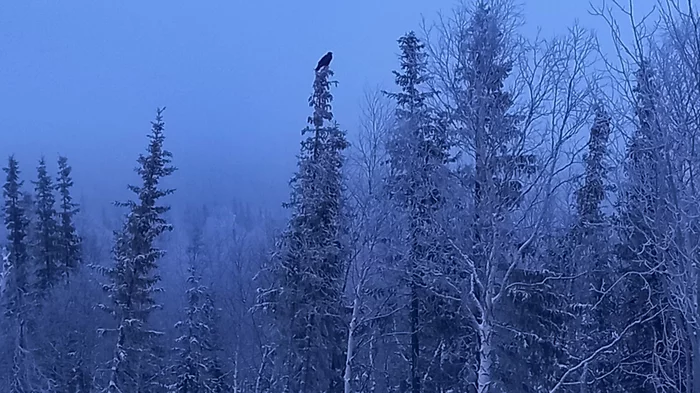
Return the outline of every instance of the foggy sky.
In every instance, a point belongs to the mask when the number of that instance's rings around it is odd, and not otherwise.
[[[363,90],[379,85],[390,88],[393,82],[391,71],[397,67],[397,38],[412,28],[419,31],[421,16],[431,21],[440,10],[448,14],[455,2],[444,0],[305,0],[149,1],[65,0],[59,1],[7,0],[0,2],[0,160],[5,167],[7,154],[16,153],[26,180],[34,179],[38,156],[45,154],[53,170],[57,153],[67,155],[74,168],[77,195],[103,204],[127,196],[126,184],[135,182],[135,159],[144,148],[151,121],[158,106],[166,106],[166,144],[179,170],[173,178],[180,198],[188,202],[204,196],[206,202],[238,199],[277,206],[288,197],[287,181],[295,166],[301,131],[309,114],[308,101],[316,61],[328,50],[334,51],[333,69],[340,84],[334,91],[335,118],[352,134]],[[563,32],[578,18],[584,26],[596,28],[601,36],[609,34],[601,20],[588,15],[588,0],[533,0],[524,2],[527,35],[542,27],[544,36]],[[648,6],[653,0],[634,2]]]

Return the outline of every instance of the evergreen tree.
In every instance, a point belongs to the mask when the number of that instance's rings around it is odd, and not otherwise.
[[[161,308],[154,297],[161,289],[157,287],[160,277],[157,273],[157,262],[164,255],[164,251],[156,247],[155,242],[161,234],[172,229],[163,217],[170,207],[157,204],[160,199],[172,193],[173,189],[161,189],[160,182],[176,170],[170,165],[172,154],[164,148],[164,126],[162,109],[158,109],[155,121],[152,126],[146,155],[139,155],[137,172],[143,183],[139,186],[128,186],[138,199],[118,204],[127,207],[129,211],[121,231],[116,234],[116,243],[113,249],[115,267],[101,269],[112,281],[104,287],[112,301],[111,306],[100,305],[117,320],[117,341],[112,361],[107,391],[111,393],[140,392],[161,392],[164,388],[160,366],[160,349],[156,341],[163,334],[150,328],[149,319],[153,311]]]
[[[65,318],[72,318],[65,315],[79,315],[83,319],[86,313],[82,309],[87,304],[86,300],[75,295],[75,289],[79,287],[82,295],[85,290],[85,280],[91,279],[84,275],[80,277],[78,269],[82,260],[81,239],[78,235],[73,218],[78,211],[78,205],[72,202],[71,190],[73,183],[71,176],[71,167],[67,164],[67,157],[59,156],[58,161],[58,173],[54,187],[58,195],[58,211],[56,215],[56,263],[60,272],[61,278],[65,280],[65,285],[51,302],[65,310],[60,314]],[[92,387],[92,376],[89,362],[93,347],[89,346],[92,341],[92,335],[89,326],[94,326],[94,322],[76,321],[68,325],[67,332],[58,335],[50,330],[44,335],[45,339],[51,340],[49,346],[53,351],[45,351],[49,353],[54,352],[54,359],[49,360],[57,386],[57,391],[75,393],[88,393]]]
[[[628,300],[620,310],[626,321],[657,315],[650,322],[639,326],[622,344],[620,354],[623,375],[620,382],[625,389],[633,388],[641,392],[668,389],[669,375],[677,375],[670,367],[683,367],[684,359],[671,363],[671,355],[679,350],[668,345],[666,333],[678,330],[675,318],[669,312],[669,292],[666,274],[669,270],[673,249],[664,246],[666,234],[671,232],[671,225],[675,219],[669,206],[668,173],[663,156],[665,144],[657,113],[658,93],[656,78],[651,64],[643,60],[637,72],[635,90],[637,127],[628,146],[625,168],[627,177],[619,205],[620,269],[624,272],[635,272],[626,283],[625,291],[621,295]]]
[[[567,348],[563,344],[565,337],[565,328],[571,324],[570,314],[567,309],[567,293],[547,280],[552,277],[548,271],[532,270],[517,268],[511,272],[511,282],[519,283],[505,293],[505,297],[494,315],[498,322],[497,337],[497,369],[498,385],[506,387],[502,391],[517,393],[548,392],[554,385],[557,377],[561,377],[559,365],[568,363]]]
[[[10,156],[7,167],[3,168],[6,175],[6,181],[3,187],[4,205],[4,223],[7,231],[9,272],[9,277],[7,281],[5,301],[5,314],[11,321],[11,326],[10,336],[13,342],[4,348],[12,348],[12,361],[11,382],[8,388],[11,393],[29,393],[33,391],[30,351],[28,344],[28,335],[31,309],[30,288],[31,283],[29,277],[31,273],[27,242],[27,229],[29,224],[26,217],[23,203],[24,199],[21,189],[23,183],[20,179],[20,172],[18,163],[14,156]]]
[[[197,275],[196,262],[191,260],[189,268],[189,276],[187,280],[190,286],[187,290],[187,300],[186,319],[178,322],[174,327],[182,333],[176,340],[178,346],[176,350],[179,354],[179,361],[176,367],[176,383],[171,386],[171,391],[175,393],[224,393],[229,391],[223,378],[223,372],[217,354],[216,310],[208,288],[200,283],[201,278]]]
[[[595,117],[590,132],[588,147],[588,152],[584,158],[585,167],[584,182],[576,193],[576,202],[577,220],[572,231],[573,239],[578,250],[576,252],[577,258],[570,258],[577,265],[569,267],[568,275],[572,275],[589,272],[587,279],[596,290],[582,294],[587,302],[596,302],[601,299],[602,288],[606,287],[613,274],[609,253],[610,249],[607,245],[611,236],[609,219],[604,215],[601,206],[606,196],[607,188],[606,183],[608,171],[604,164],[607,153],[607,147],[608,139],[611,133],[610,118],[602,104],[598,104],[595,108]]]
[[[446,240],[439,229],[438,214],[445,204],[445,193],[448,174],[449,150],[445,123],[426,103],[433,96],[424,86],[427,81],[426,58],[423,44],[412,31],[398,39],[402,72],[394,71],[396,83],[402,92],[388,94],[397,103],[396,116],[397,123],[391,134],[387,149],[390,156],[391,172],[389,182],[392,196],[401,211],[405,212],[407,227],[405,243],[408,249],[407,279],[409,296],[409,327],[410,331],[409,372],[408,384],[412,393],[455,388],[465,379],[458,374],[464,362],[461,358],[443,361],[439,367],[430,367],[435,351],[442,351],[446,354],[464,351],[458,338],[464,335],[459,310],[459,302],[447,301],[435,294],[436,287],[430,284],[428,271],[435,269],[446,272],[449,267],[453,266]],[[425,380],[428,386],[421,386],[421,380]],[[446,342],[450,342],[442,349],[438,348]]]
[[[584,274],[581,279],[569,281],[568,292],[574,305],[585,304],[586,309],[573,309],[572,313],[577,316],[576,325],[572,327],[569,338],[572,345],[570,349],[573,356],[588,354],[602,342],[608,342],[614,337],[616,326],[610,323],[615,319],[615,298],[611,295],[602,296],[617,277],[618,272],[612,257],[613,248],[608,245],[612,234],[610,221],[604,214],[601,206],[606,196],[607,169],[604,164],[607,153],[607,145],[611,132],[610,117],[601,103],[594,108],[595,116],[588,141],[588,153],[584,158],[585,167],[584,182],[576,194],[576,203],[577,219],[571,234],[573,249],[567,259],[572,262],[565,272],[568,276],[578,276]],[[590,364],[582,371],[580,382],[585,385],[594,386],[599,392],[620,390],[611,383],[611,378],[600,378],[614,368],[614,355],[600,358]]]
[[[35,327],[37,362],[52,391],[71,393],[87,392],[92,384],[92,375],[88,372],[89,366],[86,362],[90,355],[91,330],[93,321],[82,321],[87,316],[81,308],[90,301],[79,296],[85,296],[85,277],[73,276],[73,282],[67,280],[70,272],[75,272],[76,262],[80,257],[79,241],[73,222],[72,216],[77,209],[71,202],[70,189],[72,182],[65,158],[59,158],[59,174],[56,185],[47,171],[45,161],[42,156],[37,169],[37,181],[35,181],[34,225],[32,250],[33,258],[37,265],[35,287],[38,304],[42,306],[41,317]],[[54,191],[58,191],[63,207],[63,215],[56,212]],[[61,281],[65,285],[57,286]]]
[[[58,224],[58,237],[57,241],[58,247],[57,257],[58,263],[64,274],[69,275],[70,271],[74,270],[79,266],[82,261],[81,245],[82,241],[76,230],[75,223],[75,216],[79,211],[78,205],[74,203],[71,194],[71,189],[73,185],[72,175],[72,168],[68,164],[67,157],[61,156],[58,159],[58,166],[59,170],[55,187],[58,192],[59,197]]]
[[[54,188],[51,176],[48,174],[45,161],[42,156],[37,169],[37,179],[35,183],[35,215],[37,219],[35,225],[35,231],[36,239],[34,243],[35,259],[38,265],[36,271],[37,279],[36,286],[38,296],[46,297],[47,291],[51,288],[60,280],[61,272],[58,260],[58,226],[56,220],[55,200],[53,192]]]
[[[590,230],[605,221],[601,206],[606,194],[605,181],[607,177],[607,170],[604,163],[607,152],[608,139],[611,133],[610,123],[611,119],[602,104],[597,104],[594,109],[595,117],[590,132],[588,147],[588,153],[584,158],[585,166],[584,183],[577,193],[576,198],[576,205],[579,221],[578,227]]]
[[[35,221],[37,221],[35,203],[35,202],[32,192],[23,192],[21,198],[20,205],[26,218],[27,225],[26,230],[27,250],[30,260],[34,257],[32,240],[37,238]],[[34,278],[31,275],[35,275],[33,263],[29,263],[33,268],[29,270],[30,278]]]
[[[576,206],[577,216],[572,228],[563,234],[551,233],[546,237],[553,244],[548,244],[542,271],[517,270],[513,272],[512,280],[530,285],[518,286],[508,293],[508,305],[498,319],[513,332],[512,343],[505,343],[499,362],[500,374],[511,392],[549,391],[562,374],[558,364],[575,364],[598,348],[601,342],[609,342],[614,336],[615,328],[610,322],[615,319],[614,299],[609,295],[601,296],[617,277],[608,244],[612,234],[610,224],[603,213],[601,206],[605,198],[607,169],[604,164],[610,132],[610,118],[602,105],[597,104],[594,109],[595,116],[590,132],[588,151],[584,158],[585,168],[583,185],[576,191]],[[572,386],[571,391],[587,391],[593,387],[601,392],[618,391],[605,375],[614,369],[614,355],[608,353],[579,369],[579,385]],[[545,282],[552,277],[546,270],[552,270],[564,276],[567,280]],[[575,384],[572,377],[568,382]]]
[[[344,340],[345,310],[342,304],[343,274],[346,264],[342,237],[344,233],[341,171],[343,164],[343,150],[349,146],[344,133],[333,120],[331,109],[332,96],[330,91],[332,71],[327,67],[322,67],[316,74],[313,93],[308,102],[314,113],[308,120],[311,126],[304,129],[301,134],[312,133],[302,142],[297,174],[292,179],[291,202],[285,205],[292,210],[292,216],[278,246],[269,270],[273,289],[262,291],[258,303],[272,314],[280,346],[277,352],[284,369],[280,371],[284,386],[278,390],[288,392],[324,392],[335,393],[343,389]]]

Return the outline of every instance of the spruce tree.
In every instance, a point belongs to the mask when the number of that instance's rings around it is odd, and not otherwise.
[[[57,256],[58,263],[63,272],[66,276],[79,267],[82,261],[81,238],[78,234],[75,225],[75,215],[79,212],[79,208],[77,204],[73,202],[71,191],[73,185],[72,172],[72,168],[68,163],[67,158],[63,156],[59,156],[58,161],[58,172],[57,181],[55,187],[58,193],[59,198],[58,217],[58,236],[57,243],[58,247]]]
[[[577,220],[571,234],[573,249],[568,258],[571,262],[566,274],[572,276],[586,275],[578,280],[571,280],[567,290],[571,297],[572,304],[586,304],[586,309],[575,309],[571,312],[577,316],[576,325],[572,327],[569,336],[572,354],[584,355],[591,352],[602,342],[609,342],[616,327],[611,323],[615,318],[614,297],[610,294],[602,296],[613,283],[618,273],[613,260],[609,240],[612,235],[610,220],[602,211],[602,204],[606,196],[607,169],[604,164],[607,153],[607,146],[611,131],[611,119],[602,104],[596,104],[594,111],[595,115],[590,132],[587,154],[584,158],[585,168],[583,185],[577,190],[576,197]],[[611,378],[600,378],[615,367],[611,356],[600,358],[590,364],[581,372],[580,383],[594,386],[601,391],[619,391],[611,382]]]
[[[302,392],[338,392],[343,390],[342,378],[344,358],[343,330],[346,324],[342,299],[343,277],[346,261],[342,238],[344,233],[342,185],[343,150],[349,146],[344,133],[333,120],[331,108],[332,96],[330,91],[332,71],[327,67],[322,67],[316,74],[309,105],[314,109],[308,120],[310,126],[303,130],[302,135],[311,133],[302,143],[297,172],[292,179],[291,201],[286,206],[292,210],[292,215],[279,243],[269,270],[273,288],[261,292],[259,304],[269,311],[273,319],[280,347],[277,353],[284,368],[280,372],[283,386],[279,391]]]
[[[615,328],[610,322],[614,319],[613,295],[601,296],[618,277],[609,245],[612,234],[610,219],[604,214],[602,206],[608,186],[606,186],[607,169],[605,165],[608,139],[611,133],[610,117],[601,103],[596,103],[593,108],[594,118],[590,129],[587,151],[583,157],[584,166],[583,183],[574,191],[576,213],[572,225],[563,233],[549,233],[545,268],[556,272],[566,278],[550,285],[566,302],[558,307],[569,316],[559,323],[550,332],[558,333],[559,344],[555,350],[559,363],[575,364],[604,343],[609,342]],[[597,391],[618,391],[608,383],[611,379],[601,377],[614,368],[610,352],[581,367],[577,374],[566,379],[569,384],[579,384],[573,389],[578,391],[594,385]],[[538,376],[549,390],[561,376],[561,371],[550,362],[544,361]],[[515,371],[514,378],[522,380]]]
[[[94,322],[82,319],[87,316],[81,307],[91,302],[85,297],[86,276],[78,277],[76,260],[80,259],[79,239],[73,221],[73,214],[78,210],[71,200],[70,189],[72,181],[65,157],[59,157],[58,162],[59,171],[54,183],[47,173],[45,162],[41,160],[38,172],[39,178],[35,184],[36,214],[34,255],[38,265],[36,285],[43,308],[41,316],[43,322],[37,326],[38,353],[51,355],[40,357],[42,373],[50,379],[55,391],[77,393],[88,392],[92,385],[92,377],[89,362],[90,354],[94,349],[90,344]],[[54,192],[59,196],[58,207],[62,212],[56,212]],[[53,271],[53,279],[46,280],[48,270]],[[49,297],[46,288],[50,287],[54,287]],[[60,324],[61,330],[57,331],[56,324]],[[50,270],[45,266],[53,266]]]
[[[208,288],[200,283],[202,278],[197,274],[196,261],[191,260],[188,270],[189,274],[187,280],[189,287],[186,292],[187,300],[186,318],[174,326],[181,333],[176,340],[179,359],[175,369],[176,381],[171,387],[171,391],[175,393],[224,393],[229,391],[223,378],[223,372],[217,354],[217,347],[216,310]]]
[[[670,307],[669,293],[665,273],[669,271],[670,249],[664,246],[666,234],[670,232],[674,218],[669,206],[668,173],[662,156],[665,146],[657,112],[658,92],[654,70],[648,61],[642,61],[636,75],[636,85],[634,89],[636,105],[636,129],[628,146],[625,170],[627,177],[619,203],[619,236],[622,242],[619,249],[620,269],[624,272],[633,272],[625,282],[625,291],[621,294],[627,300],[618,312],[622,316],[621,321],[625,322],[656,315],[651,321],[638,327],[623,342],[619,356],[626,367],[622,367],[620,384],[627,389],[633,388],[640,392],[655,391],[668,381],[664,374],[669,372],[667,366],[682,366],[682,362],[672,365],[667,360],[674,349],[663,343],[665,332],[677,329],[674,318],[665,314]]]
[[[402,92],[387,94],[396,101],[396,126],[391,132],[387,149],[390,156],[391,173],[389,181],[392,198],[406,217],[407,227],[405,243],[408,249],[407,277],[409,297],[409,317],[410,339],[408,384],[412,393],[430,390],[457,388],[462,380],[456,371],[462,368],[446,360],[440,365],[446,375],[439,375],[439,370],[429,371],[431,360],[439,346],[449,342],[442,351],[449,353],[463,351],[458,337],[464,333],[459,311],[460,302],[448,301],[433,292],[437,289],[425,278],[429,271],[437,269],[444,274],[451,265],[451,252],[441,231],[437,215],[445,205],[445,195],[448,175],[449,147],[445,122],[436,112],[428,107],[427,102],[433,95],[425,86],[428,78],[424,45],[412,31],[399,38],[401,71],[394,71],[396,83]],[[421,380],[426,380],[427,386],[421,386]],[[457,366],[451,373],[450,366]]]
[[[48,290],[54,286],[61,278],[61,270],[58,260],[58,225],[56,221],[55,198],[53,193],[54,189],[53,181],[47,170],[45,161],[42,156],[37,169],[37,179],[35,183],[35,214],[36,218],[35,229],[34,258],[37,264],[36,272],[37,278],[36,285],[39,296],[46,297]]]
[[[30,320],[31,302],[30,259],[28,254],[27,235],[28,223],[24,207],[24,195],[21,190],[23,183],[20,179],[20,171],[18,163],[14,156],[10,156],[7,167],[3,168],[6,175],[6,180],[3,187],[4,205],[4,222],[7,233],[8,271],[8,277],[5,296],[5,314],[11,321],[10,337],[12,342],[4,348],[11,348],[12,358],[11,382],[8,388],[11,393],[29,393],[33,391],[30,351],[28,344],[28,336]]]
[[[160,182],[176,170],[170,165],[172,154],[164,148],[164,123],[162,115],[163,109],[158,109],[155,121],[153,122],[146,154],[139,157],[136,171],[141,178],[141,185],[128,187],[137,198],[118,205],[127,207],[129,211],[122,228],[116,235],[116,243],[113,249],[115,263],[113,267],[101,269],[112,281],[104,287],[111,301],[111,305],[100,305],[116,319],[117,325],[115,332],[117,336],[116,345],[110,367],[109,381],[106,390],[110,393],[141,392],[161,392],[165,386],[161,376],[158,339],[163,333],[151,329],[149,321],[152,312],[162,307],[154,296],[162,289],[157,287],[160,277],[157,272],[158,262],[165,252],[155,246],[155,242],[161,234],[173,228],[163,217],[170,207],[158,204],[160,199],[175,191],[161,188]]]
[[[597,225],[604,222],[604,217],[601,206],[606,194],[605,182],[607,177],[607,170],[604,164],[607,152],[607,145],[611,132],[610,117],[602,104],[596,104],[594,109],[595,117],[590,132],[588,147],[588,153],[584,159],[585,166],[584,183],[576,195],[576,204],[580,227],[590,230]]]

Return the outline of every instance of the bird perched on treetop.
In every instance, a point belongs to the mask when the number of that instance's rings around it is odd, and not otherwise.
[[[317,73],[322,67],[327,67],[330,63],[332,59],[332,52],[329,51],[320,59],[315,70]]]

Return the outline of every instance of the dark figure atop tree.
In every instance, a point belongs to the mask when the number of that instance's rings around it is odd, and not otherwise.
[[[332,59],[332,52],[329,51],[320,59],[315,69],[317,73],[321,68],[328,67]]]

